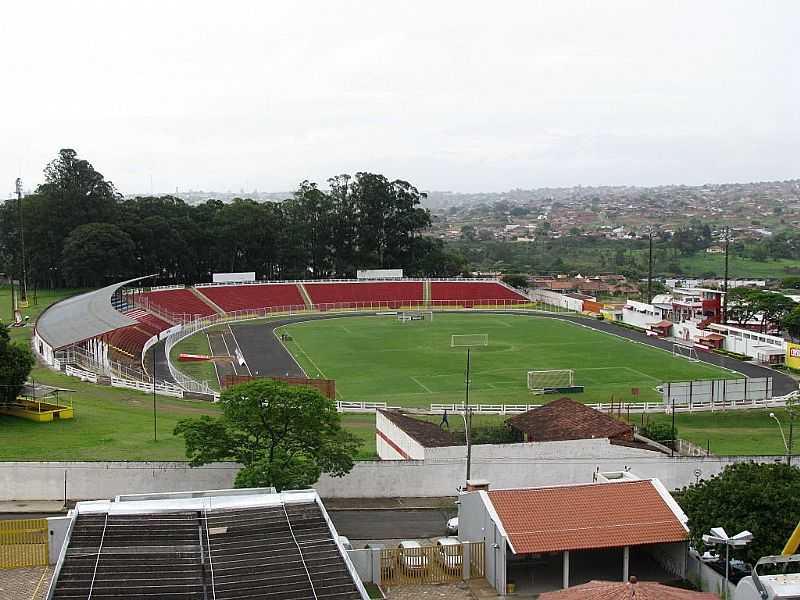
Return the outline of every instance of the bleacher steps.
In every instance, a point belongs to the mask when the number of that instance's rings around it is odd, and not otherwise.
[[[185,289],[189,289],[195,296],[205,304],[214,310],[218,315],[224,315],[225,311],[221,307],[215,303],[209,298],[193,287],[189,287]]]
[[[303,283],[299,282],[296,285],[303,299],[305,305],[307,309],[311,309],[313,307],[313,303],[310,296]]]

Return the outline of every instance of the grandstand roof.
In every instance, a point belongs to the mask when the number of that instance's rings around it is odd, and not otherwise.
[[[118,289],[132,283],[153,276],[149,275],[113,284],[100,289],[65,299],[51,306],[41,314],[36,323],[36,330],[41,338],[54,349],[60,348],[107,333],[119,328],[137,324],[136,320],[126,316],[116,310],[111,303],[111,298]]]

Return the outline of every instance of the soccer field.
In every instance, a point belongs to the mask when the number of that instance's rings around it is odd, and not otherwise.
[[[557,397],[532,395],[527,389],[527,372],[531,370],[575,369],[575,385],[586,386],[584,394],[575,394],[573,398],[587,403],[617,401],[661,401],[656,386],[665,381],[718,378],[736,378],[740,375],[706,364],[673,357],[670,353],[564,321],[528,316],[436,313],[433,321],[400,322],[392,315],[311,321],[285,326],[279,330],[292,336],[286,346],[309,376],[336,379],[338,399],[352,401],[384,401],[391,405],[407,407],[426,407],[431,403],[463,402],[466,350],[450,348],[451,334],[488,334],[489,346],[472,350],[470,403],[498,404],[544,403]],[[631,388],[640,388],[639,398],[632,397]]]

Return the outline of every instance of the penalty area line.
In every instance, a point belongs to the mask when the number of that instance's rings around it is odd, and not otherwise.
[[[430,394],[434,393],[431,389],[426,386],[415,377],[413,376],[409,376],[411,380],[412,380],[418,385],[426,392]]]

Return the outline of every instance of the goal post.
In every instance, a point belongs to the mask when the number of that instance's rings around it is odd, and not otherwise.
[[[536,370],[528,371],[527,376],[527,388],[533,393],[545,393],[549,390],[563,390],[576,387],[574,380],[574,370],[570,369],[557,369],[555,370]]]
[[[450,347],[455,348],[468,347],[466,348],[488,346],[488,334],[452,334]]]
[[[673,356],[683,358],[689,360],[693,362],[699,362],[699,358],[697,354],[697,350],[692,346],[681,344],[673,344]]]

